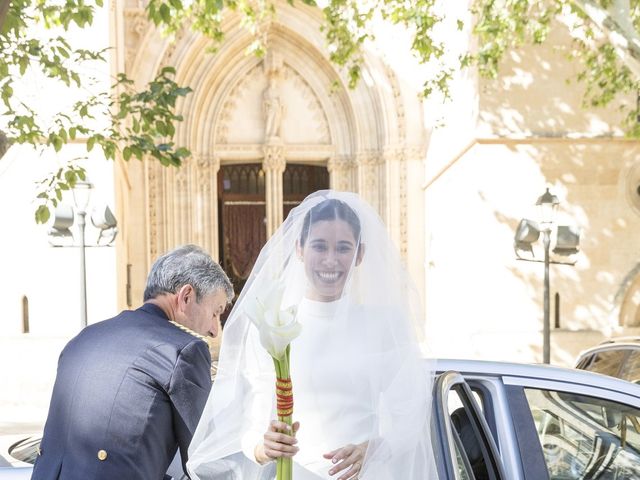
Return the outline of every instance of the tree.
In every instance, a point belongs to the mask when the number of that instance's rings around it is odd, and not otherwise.
[[[422,94],[428,96],[436,92],[449,97],[449,84],[455,71],[461,67],[476,67],[485,77],[496,78],[500,63],[506,52],[523,45],[544,43],[553,24],[563,24],[574,38],[570,57],[583,66],[576,78],[586,84],[585,107],[607,106],[617,96],[640,91],[640,0],[473,0],[474,25],[467,27],[461,19],[454,22],[458,29],[471,28],[478,41],[478,50],[461,54],[454,64],[446,61],[445,39],[438,36],[437,30],[444,23],[447,1],[442,0],[327,0],[321,8],[325,18],[324,29],[332,61],[345,69],[352,87],[359,81],[365,44],[374,38],[374,22],[381,20],[409,29],[412,35],[411,49],[420,62],[437,64],[432,76],[425,79]],[[88,151],[99,144],[107,158],[153,157],[165,165],[178,165],[191,153],[184,147],[177,147],[171,140],[181,116],[175,112],[176,101],[191,90],[172,81],[175,72],[169,68],[162,70],[143,92],[133,92],[131,81],[123,74],[117,77],[110,91],[96,94],[74,104],[70,109],[43,123],[32,106],[18,102],[12,87],[32,68],[69,86],[81,86],[86,80],[80,76],[76,67],[83,62],[104,61],[104,51],[92,51],[71,46],[64,35],[71,27],[90,28],[95,8],[102,6],[102,0],[64,0],[0,0],[0,93],[5,109],[2,115],[7,121],[4,127],[11,141],[59,150],[67,142],[79,135],[85,137]],[[277,14],[275,3],[267,0],[149,0],[146,9],[149,19],[169,34],[189,28],[211,39],[212,50],[224,40],[223,19],[231,13],[243,15],[243,23],[256,37],[251,49],[257,56],[265,53],[264,26]],[[81,167],[70,164],[43,181],[36,221],[45,222],[49,216],[49,206],[60,200],[62,191],[71,188],[85,173]],[[630,135],[640,136],[638,107],[628,106],[625,124]],[[33,35],[34,24],[43,27],[52,34],[46,41]],[[301,0],[304,4],[316,6],[315,0]]]
[[[640,90],[640,37],[638,31],[640,24],[640,3],[636,0],[551,0],[540,2],[525,0],[508,0],[502,1],[475,1],[477,17],[474,33],[478,36],[480,47],[478,52],[462,61],[476,62],[482,75],[492,78],[497,76],[499,63],[507,50],[519,47],[525,43],[540,44],[545,43],[552,21],[564,25],[574,40],[569,58],[577,62],[580,68],[576,78],[585,84],[586,88],[583,104],[585,108],[607,106],[620,95],[633,94],[637,95]],[[626,117],[623,122],[629,136],[640,137],[640,129],[638,104],[624,106]]]
[[[174,72],[172,68],[164,68],[145,90],[137,92],[132,89],[133,82],[122,73],[114,80],[112,90],[89,93],[74,103],[66,110],[44,119],[34,106],[23,100],[15,92],[27,74],[37,74],[58,81],[67,87],[88,88],[98,81],[79,73],[83,64],[94,62],[105,62],[105,51],[94,51],[71,44],[66,35],[73,26],[86,29],[92,25],[95,8],[103,5],[101,0],[89,5],[82,0],[67,0],[63,3],[37,0],[2,0],[0,11],[0,96],[4,109],[1,113],[4,123],[2,127],[11,143],[30,144],[37,148],[52,148],[58,152],[64,144],[80,136],[85,138],[88,152],[99,144],[107,159],[114,159],[118,153],[127,161],[132,155],[141,160],[146,154],[166,165],[179,165],[182,159],[189,154],[187,148],[177,148],[170,140],[175,131],[175,123],[183,118],[174,112],[177,99],[189,93],[190,88],[178,86],[172,79]],[[62,192],[73,187],[78,179],[85,179],[85,170],[76,162],[72,161],[41,181],[38,196],[40,203],[35,213],[36,222],[43,223],[49,219],[51,206],[55,207],[62,197]]]

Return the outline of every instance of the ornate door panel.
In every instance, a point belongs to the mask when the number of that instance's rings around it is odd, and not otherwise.
[[[260,251],[266,240],[265,217],[266,213],[265,194],[265,176],[261,164],[244,164],[238,165],[222,166],[218,175],[219,187],[219,201],[221,216],[219,224],[220,242],[220,263],[232,280],[236,293],[240,292],[248,277]]]
[[[295,206],[299,205],[306,196],[316,191],[329,188],[329,172],[325,167],[296,164],[290,164],[288,163],[284,172],[283,179],[283,218],[286,218],[289,213]]]

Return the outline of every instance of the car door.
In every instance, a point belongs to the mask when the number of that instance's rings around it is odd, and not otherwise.
[[[440,470],[440,480],[507,480],[495,442],[473,393],[459,372],[448,371],[439,376],[434,387],[434,447]]]
[[[589,385],[568,381],[564,382],[530,378],[504,377],[503,381],[507,390],[511,411],[521,411],[518,417],[522,423],[520,430],[529,432],[531,422],[539,443],[533,447],[542,449],[542,455],[550,480],[636,480],[640,479],[640,398],[610,389],[596,387],[597,379]]]

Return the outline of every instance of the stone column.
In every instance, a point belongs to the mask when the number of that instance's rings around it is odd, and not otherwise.
[[[406,221],[407,211],[406,198],[407,181],[405,157],[403,148],[390,148],[388,147],[383,150],[383,163],[382,174],[384,178],[384,185],[379,189],[385,193],[383,195],[386,200],[385,205],[385,216],[387,227],[394,242],[398,248],[404,260],[407,260],[406,255]]]
[[[219,221],[218,215],[217,182],[217,177],[220,166],[220,160],[218,156],[197,155],[196,160],[197,197],[191,200],[195,203],[196,216],[195,214],[195,237],[200,244],[207,250],[217,262],[219,259],[219,242],[217,225]]]
[[[339,156],[337,155],[330,158],[327,163],[327,168],[330,175],[330,187],[335,190],[342,191],[353,191],[352,178],[352,173],[353,161],[347,156]]]
[[[270,238],[283,221],[283,174],[286,167],[286,161],[283,154],[283,144],[270,143],[263,146],[264,159],[263,160],[263,169],[265,173],[266,215],[266,232],[267,238]]]
[[[179,167],[168,171],[167,193],[165,206],[170,220],[165,226],[168,239],[168,248],[187,243],[192,233],[192,221],[194,208],[192,202],[192,184],[193,174],[192,170],[194,162],[192,157],[184,159]]]
[[[380,164],[381,156],[376,152],[363,152],[356,155],[357,173],[357,183],[358,191],[362,197],[372,205],[385,221],[385,212],[381,208],[381,200],[384,193],[380,188]]]

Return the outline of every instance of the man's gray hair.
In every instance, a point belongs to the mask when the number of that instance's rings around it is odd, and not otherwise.
[[[190,285],[194,288],[196,295],[196,301],[200,301],[202,297],[221,289],[225,292],[228,302],[232,301],[234,293],[232,284],[224,270],[212,259],[210,255],[201,248],[195,245],[186,245],[177,248],[165,254],[157,259],[151,268],[144,293],[144,301],[155,298],[159,295],[167,293],[176,293],[185,285]]]

